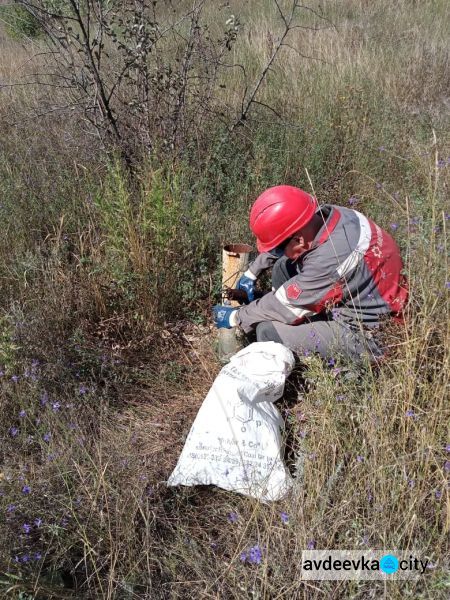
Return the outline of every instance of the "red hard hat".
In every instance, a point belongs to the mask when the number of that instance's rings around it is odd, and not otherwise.
[[[264,252],[273,249],[309,222],[318,208],[317,200],[312,196],[298,188],[286,185],[281,185],[266,189],[257,199],[250,210],[250,227],[257,239],[257,247],[259,252]]]

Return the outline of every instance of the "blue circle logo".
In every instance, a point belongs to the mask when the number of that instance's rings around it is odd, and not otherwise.
[[[384,573],[389,574],[393,574],[398,570],[399,566],[399,562],[397,558],[393,555],[388,554],[383,556],[380,561],[380,568]]]

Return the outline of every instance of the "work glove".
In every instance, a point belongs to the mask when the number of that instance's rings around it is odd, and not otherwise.
[[[238,281],[237,285],[237,289],[247,292],[247,297],[249,302],[253,301],[255,297],[255,287],[256,277],[251,271],[247,270],[241,277]]]
[[[231,328],[237,325],[237,314],[238,309],[224,305],[215,305],[213,308],[213,317],[215,324],[217,328]]]

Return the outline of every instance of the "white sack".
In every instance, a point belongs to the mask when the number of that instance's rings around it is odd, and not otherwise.
[[[169,486],[184,485],[188,486],[213,484],[227,490],[231,490],[263,500],[277,500],[286,495],[292,484],[292,479],[284,464],[282,455],[281,432],[285,425],[278,410],[273,403],[282,396],[286,379],[294,365],[294,354],[281,344],[273,342],[256,342],[239,351],[219,373],[201,407],[192,426],[177,464],[167,482]]]

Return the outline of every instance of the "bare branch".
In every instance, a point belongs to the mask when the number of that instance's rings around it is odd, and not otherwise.
[[[262,106],[268,109],[276,115],[280,120],[284,120],[283,116],[277,111],[272,107],[268,105],[263,102],[256,100],[254,100],[254,103],[258,105]]]
[[[320,19],[329,23],[331,27],[336,28],[333,22],[322,14],[312,8],[308,6],[297,3],[296,4],[296,8],[303,9],[310,12]]]
[[[296,48],[287,43],[282,44],[286,47],[287,47],[303,58],[310,60],[313,60],[321,62],[324,64],[331,64],[321,58],[308,55],[305,55],[302,53]]]
[[[280,37],[267,62],[253,88],[253,89],[248,98],[243,95],[241,114],[230,129],[233,130],[245,120],[264,80],[271,66],[275,60],[283,44],[284,40],[291,30],[291,23],[295,13],[296,2],[293,2],[290,16],[286,19],[283,14],[284,30]],[[274,0],[280,12],[281,11],[277,0]]]

